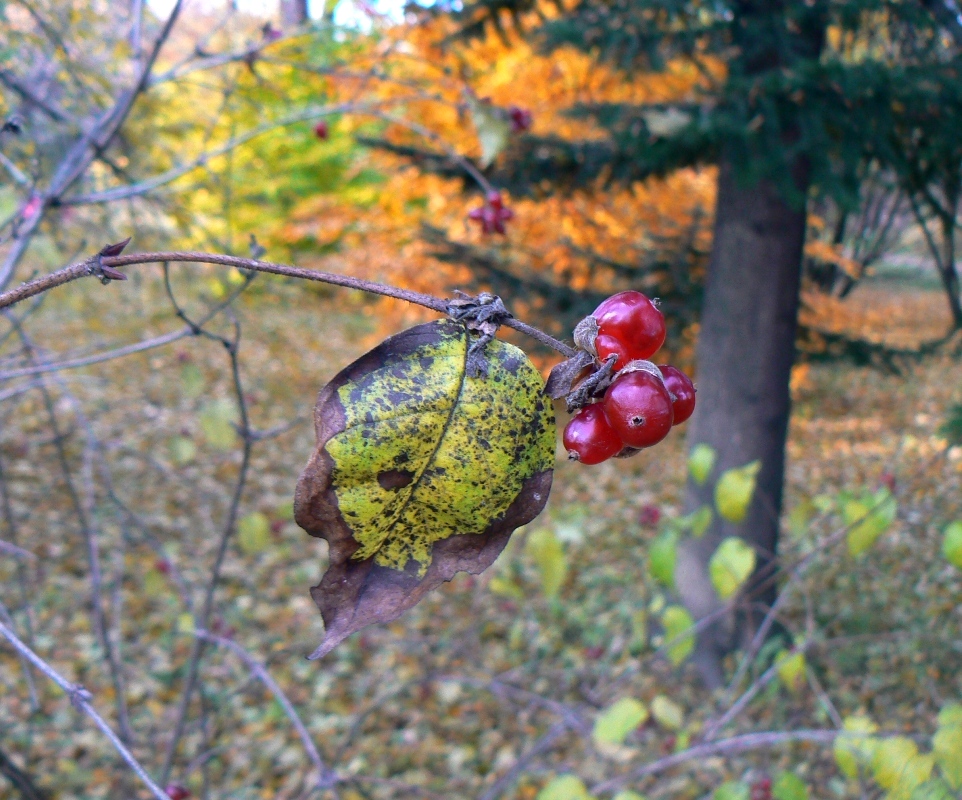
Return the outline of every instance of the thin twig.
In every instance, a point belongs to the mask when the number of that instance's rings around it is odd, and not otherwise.
[[[81,685],[71,683],[64,678],[52,667],[23,642],[17,636],[8,626],[0,621],[0,632],[12,645],[17,652],[24,656],[41,672],[63,689],[74,706],[92,719],[95,724],[110,741],[122,758],[138,776],[157,800],[169,800],[168,796],[151,778],[147,772],[113,730],[91,704],[92,695]]]
[[[0,309],[78,279],[102,274],[97,271],[98,260],[103,267],[115,268],[135,265],[170,262],[206,263],[336,285],[401,300],[425,307],[440,313],[447,313],[448,302],[442,298],[354,277],[305,269],[282,264],[220,254],[180,251],[129,254],[100,258],[96,256],[24,284],[14,289],[0,294]],[[575,355],[575,349],[540,330],[511,317],[503,325],[514,329],[569,357]]]
[[[228,649],[240,658],[251,672],[266,685],[284,710],[298,734],[310,760],[318,772],[317,789],[332,789],[338,781],[337,774],[327,768],[310,734],[294,706],[263,664],[258,661],[235,641],[211,633],[205,630],[195,630],[194,635],[209,642]]]

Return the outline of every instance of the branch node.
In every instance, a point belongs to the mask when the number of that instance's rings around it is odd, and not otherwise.
[[[479,338],[471,344],[467,357],[468,374],[475,377],[487,375],[487,369],[483,353],[488,343],[493,340],[498,329],[506,320],[514,318],[512,314],[508,311],[500,297],[487,292],[483,292],[474,297],[456,289],[456,297],[448,301],[445,312],[456,321],[461,322],[472,332],[479,334]]]

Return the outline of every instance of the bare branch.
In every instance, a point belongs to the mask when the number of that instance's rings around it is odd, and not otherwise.
[[[0,621],[0,632],[11,644],[18,653],[23,656],[66,693],[72,704],[87,715],[108,739],[123,759],[137,775],[157,800],[169,800],[168,795],[151,778],[147,772],[113,730],[91,704],[92,695],[83,686],[69,682],[64,678],[50,665],[19,639],[15,632]]]

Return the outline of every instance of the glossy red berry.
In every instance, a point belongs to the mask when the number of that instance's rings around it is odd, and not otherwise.
[[[666,386],[672,398],[673,406],[674,424],[677,425],[684,422],[691,417],[695,407],[696,397],[696,390],[691,380],[680,370],[670,365],[659,365]]]
[[[168,784],[165,788],[165,792],[171,800],[186,800],[191,797],[190,791],[178,784]]]
[[[487,234],[494,232],[504,235],[506,231],[505,223],[514,217],[514,213],[511,209],[504,206],[502,195],[496,191],[487,192],[484,206],[472,209],[467,215],[470,220],[480,222],[482,233]]]
[[[772,782],[771,778],[766,776],[758,779],[751,784],[750,789],[750,800],[772,800]]]
[[[636,448],[644,448],[656,444],[667,436],[673,424],[673,413],[671,397],[662,380],[646,371],[634,371],[619,375],[607,390],[603,402],[604,412],[611,426],[625,445]]]
[[[622,449],[623,444],[620,438],[608,422],[601,404],[597,403],[582,408],[568,423],[563,434],[563,443],[569,454],[569,458],[587,465],[598,464],[612,457]]]
[[[615,366],[620,369],[632,360],[647,359],[661,347],[666,337],[666,328],[663,315],[649,298],[637,291],[626,291],[612,296],[600,304],[593,314],[598,323],[598,337],[594,345],[599,357],[603,362],[612,352],[618,356]]]
[[[314,129],[314,132],[317,138],[321,140],[326,140],[329,135],[329,130],[327,122],[322,120],[323,121],[318,122]]]

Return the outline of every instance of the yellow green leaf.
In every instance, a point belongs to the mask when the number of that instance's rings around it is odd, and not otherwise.
[[[227,450],[234,446],[236,438],[236,431],[234,424],[236,417],[236,409],[233,402],[225,398],[211,401],[205,405],[200,414],[200,424],[202,432],[207,442],[216,449]]]
[[[784,652],[778,659],[776,663],[776,671],[779,679],[785,688],[794,693],[798,692],[802,687],[805,681],[806,661],[804,653],[799,650],[791,652]]]
[[[713,800],[749,800],[751,792],[750,786],[746,783],[741,781],[727,781],[716,788],[712,796]]]
[[[843,522],[851,527],[847,534],[847,544],[850,555],[855,557],[867,551],[875,542],[894,522],[897,511],[897,502],[888,489],[884,487],[874,494],[867,494],[859,499],[851,499],[843,503],[842,510]]]
[[[722,541],[709,561],[709,572],[712,583],[721,598],[726,599],[736,593],[740,587],[753,572],[756,562],[756,556],[754,550],[743,540],[737,537],[728,537]]]
[[[592,735],[595,743],[620,745],[629,734],[648,719],[648,711],[642,703],[633,698],[621,698],[602,712],[596,720]]]
[[[772,797],[776,800],[808,800],[809,794],[807,785],[797,776],[793,773],[785,771],[779,774],[772,785]]]
[[[325,620],[325,640],[314,656],[319,657],[364,625],[392,620],[458,571],[481,572],[495,560],[514,529],[532,520],[544,508],[550,488],[556,442],[553,409],[540,375],[522,351],[498,340],[491,341],[480,356],[486,368],[478,375],[468,368],[469,349],[475,339],[461,323],[444,320],[418,326],[390,338],[338,374],[320,393],[315,410],[317,449],[301,476],[295,495],[295,519],[303,529],[330,542],[330,568],[312,594]]]
[[[681,520],[683,526],[690,530],[693,536],[700,538],[708,529],[713,519],[713,513],[710,506],[704,505]]]
[[[270,522],[264,514],[257,512],[253,512],[240,520],[238,526],[238,543],[242,551],[247,555],[255,555],[267,549],[270,544]]]
[[[674,578],[677,555],[676,551],[678,536],[674,531],[665,531],[654,540],[649,548],[648,555],[649,570],[652,577],[667,588],[674,588]]]
[[[581,779],[573,775],[563,775],[553,778],[538,794],[536,800],[590,800],[590,796],[585,785]]]
[[[945,558],[955,567],[962,570],[962,521],[955,521],[945,528],[942,550]]]
[[[932,741],[934,755],[946,782],[954,789],[962,788],[962,705],[952,704],[942,709],[939,716],[939,727]]]
[[[635,792],[628,790],[623,790],[614,796],[613,800],[646,800],[643,796]]]
[[[676,666],[682,663],[693,651],[695,643],[695,636],[692,629],[695,623],[689,612],[681,606],[669,606],[663,611],[662,618],[667,654],[669,658]]]
[[[872,757],[872,766],[873,776],[878,784],[889,791],[889,797],[893,800],[909,800],[913,790],[929,779],[934,763],[934,757],[930,755],[920,755],[914,741],[905,737],[894,737],[879,740]]]
[[[682,707],[664,695],[658,695],[651,700],[651,712],[652,716],[660,726],[667,729],[676,731],[681,729],[684,723],[684,712]]]
[[[471,115],[482,151],[480,163],[483,168],[488,166],[507,145],[511,132],[511,124],[509,118],[502,109],[494,106],[490,103],[476,98],[472,95],[468,95],[468,103],[471,111]]]
[[[717,454],[715,450],[709,445],[704,443],[698,443],[692,449],[688,461],[688,470],[691,477],[697,484],[701,485],[705,483],[715,465]]]
[[[198,366],[192,362],[188,362],[181,368],[181,383],[183,392],[187,397],[194,398],[199,396],[203,393],[205,386],[204,376]]]
[[[859,773],[859,767],[871,763],[878,741],[870,735],[879,729],[871,719],[861,715],[845,717],[843,724],[843,732],[836,737],[834,745],[834,753],[836,762],[841,772],[849,778],[856,778]]]
[[[527,554],[533,559],[538,570],[544,595],[550,599],[556,598],[567,576],[567,562],[564,546],[551,527],[542,527],[534,530],[529,534],[525,549]]]
[[[729,522],[738,523],[745,519],[754,494],[757,476],[761,466],[761,461],[757,460],[740,467],[728,470],[721,475],[715,488],[715,505],[720,515]]]
[[[197,448],[192,439],[182,436],[172,437],[168,444],[171,460],[180,467],[194,460],[197,453]]]

